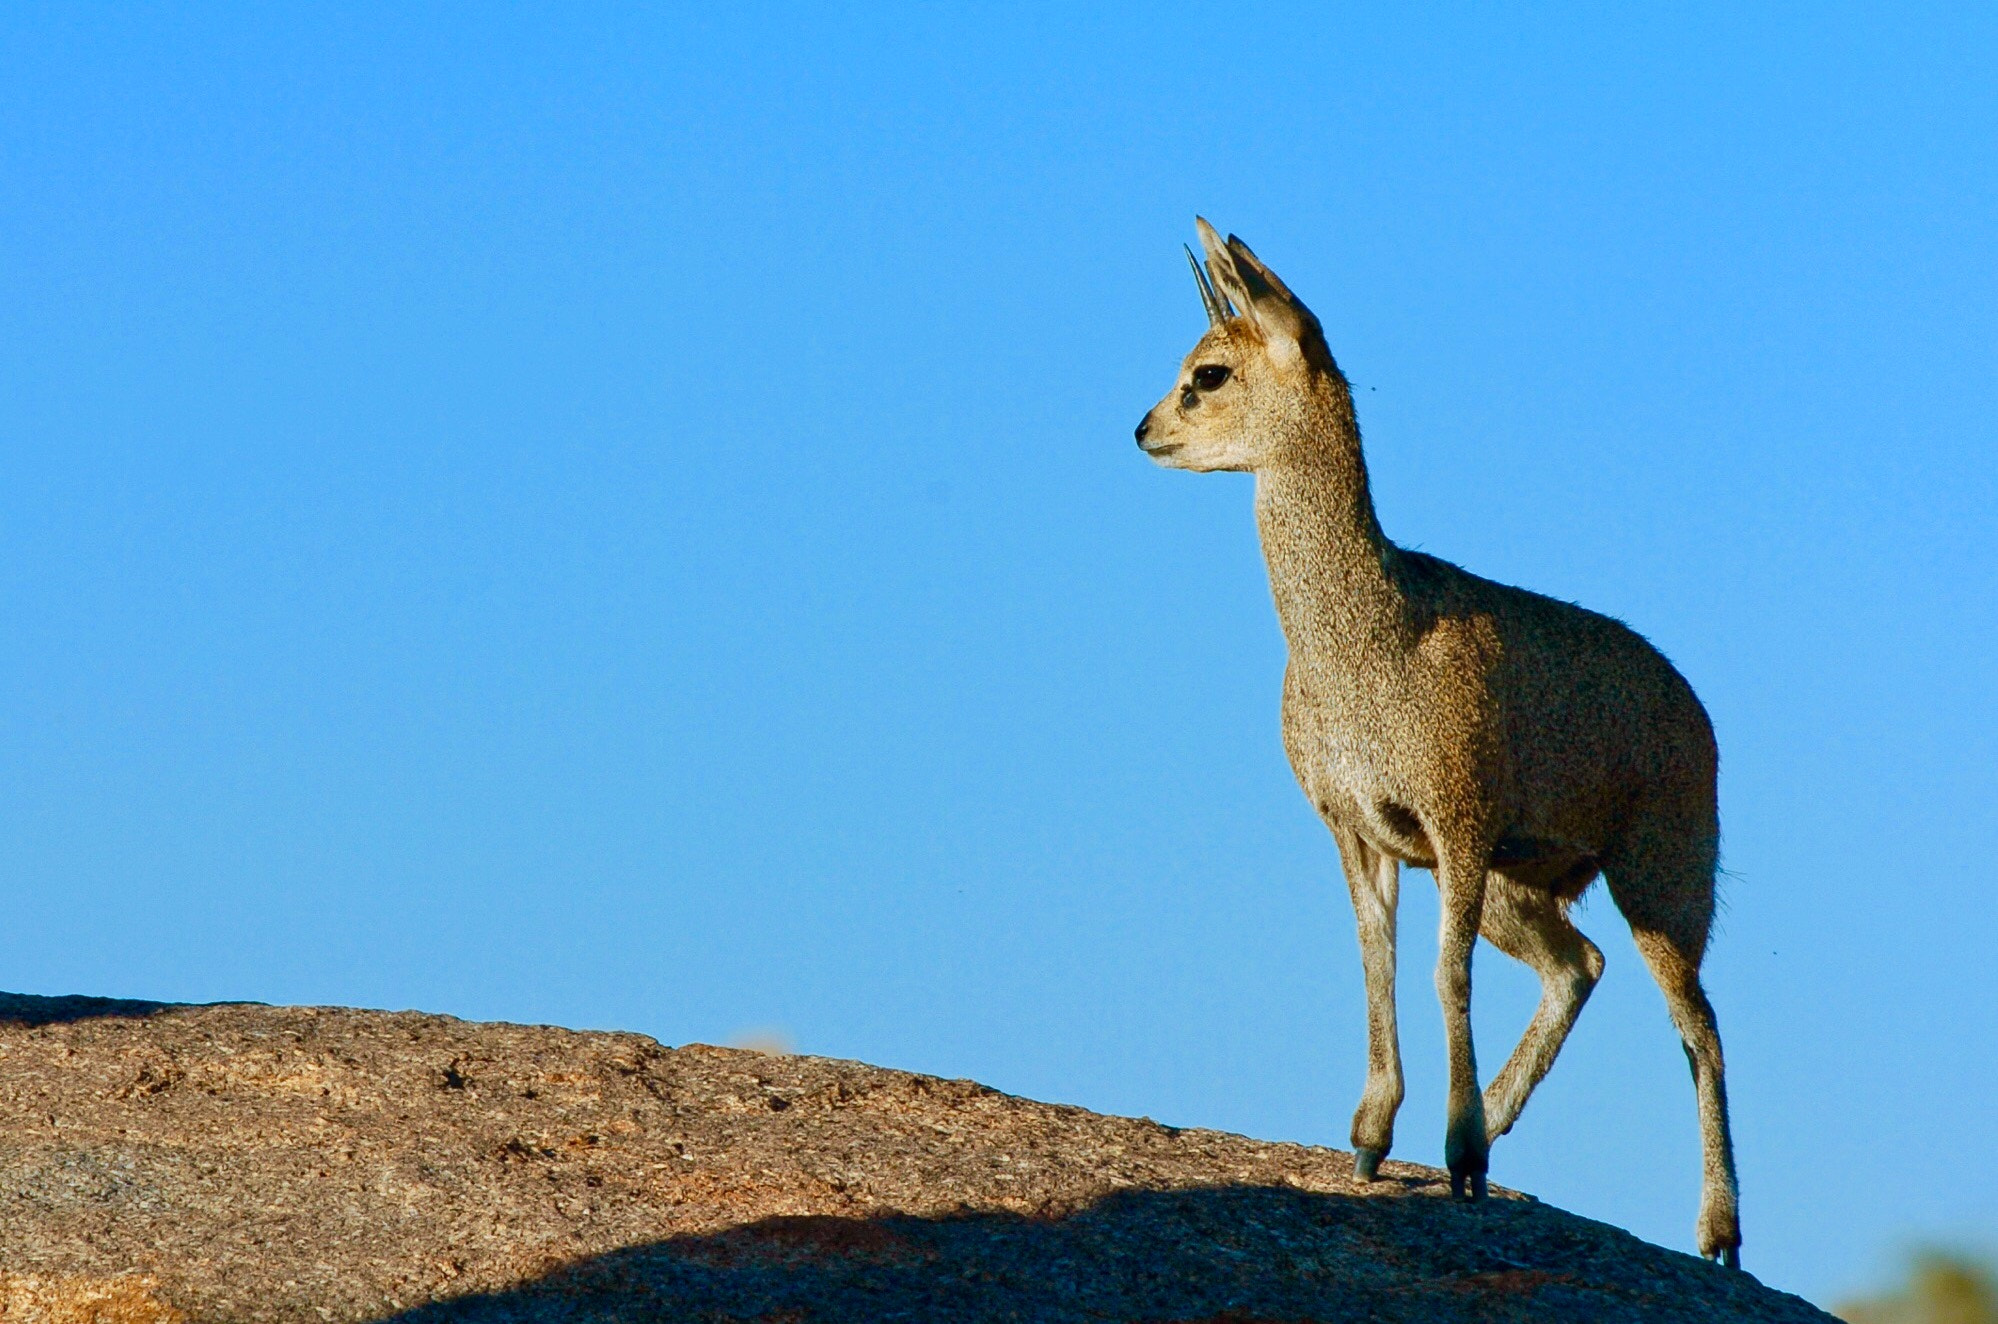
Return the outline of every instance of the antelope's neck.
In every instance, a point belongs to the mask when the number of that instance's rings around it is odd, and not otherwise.
[[[1402,591],[1390,571],[1395,550],[1377,523],[1356,429],[1326,445],[1308,447],[1304,456],[1267,467],[1257,473],[1256,506],[1258,525],[1278,615],[1294,659],[1338,667],[1363,661],[1368,654],[1396,648],[1407,618]]]

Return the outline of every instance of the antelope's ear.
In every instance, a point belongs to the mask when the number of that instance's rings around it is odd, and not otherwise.
[[[1277,275],[1265,265],[1239,237],[1231,234],[1227,239],[1226,246],[1240,273],[1250,285],[1252,296],[1258,299],[1272,295],[1286,303],[1301,309],[1302,305]]]
[[[1195,218],[1207,257],[1207,266],[1215,283],[1262,333],[1272,351],[1282,356],[1290,351],[1328,357],[1318,319],[1238,237],[1231,235],[1224,241],[1204,219]]]
[[[1228,303],[1232,303],[1242,316],[1250,316],[1250,294],[1235,270],[1233,257],[1227,244],[1204,217],[1195,216],[1196,226],[1206,258],[1205,266],[1210,279]]]

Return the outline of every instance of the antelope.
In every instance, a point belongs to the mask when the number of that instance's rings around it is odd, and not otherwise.
[[[1717,750],[1708,715],[1689,684],[1659,651],[1624,623],[1573,604],[1493,581],[1388,540],[1376,518],[1350,385],[1330,354],[1318,319],[1244,243],[1195,218],[1206,261],[1186,250],[1210,325],[1183,362],[1175,386],[1136,426],[1138,446],[1164,468],[1253,473],[1255,517],[1288,654],[1281,707],[1283,744],[1300,786],[1335,838],[1356,913],[1368,1004],[1367,1078],[1351,1129],[1356,1178],[1376,1180],[1404,1093],[1394,996],[1399,869],[1404,864],[1433,871],[1442,902],[1436,984],[1446,1030],[1449,1075],[1445,1156],[1454,1197],[1484,1198],[1490,1143],[1510,1130],[1553,1061],[1604,968],[1601,951],[1570,922],[1568,909],[1601,876],[1663,995],[1693,1072],[1703,1149],[1703,1184],[1695,1235],[1701,1255],[1738,1268],[1740,1235],[1721,1041],[1699,974],[1713,924],[1718,861]],[[1536,971],[1543,989],[1535,1014],[1509,1059],[1481,1092],[1470,1023],[1471,955],[1478,935]]]

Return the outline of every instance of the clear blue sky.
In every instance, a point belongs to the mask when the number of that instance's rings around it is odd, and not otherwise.
[[[1161,472],[1129,438],[1202,324],[1179,249],[1197,209],[1241,234],[1314,306],[1358,392],[1384,525],[1399,541],[1629,619],[1675,658],[1711,707],[1723,749],[1728,911],[1708,968],[1729,1051],[1750,1269],[1822,1300],[1870,1279],[1904,1236],[1996,1233],[1998,638],[1998,22],[1987,7],[1720,6],[1116,11],[625,13],[582,7],[11,6],[0,31],[0,863],[11,897],[0,986],[27,991],[352,1003],[646,1031],[675,1044],[779,1026],[801,1047],[1169,1121],[1342,1146],[1364,1059],[1358,955],[1332,844],[1293,785],[1276,736],[1281,652],[1242,478]],[[1556,1071],[1495,1157],[1494,1179],[1686,1248],[1699,1184],[1693,1100],[1680,1051],[1614,909],[1597,897],[1582,918],[1611,964]],[[1411,1078],[1398,1155],[1437,1162],[1443,1115],[1431,881],[1413,873],[1405,890],[1403,1022]],[[1532,979],[1487,948],[1477,962],[1481,1056],[1494,1068],[1531,1010]]]

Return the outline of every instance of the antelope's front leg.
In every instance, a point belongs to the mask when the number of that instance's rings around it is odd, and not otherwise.
[[[1373,849],[1355,831],[1333,826],[1352,898],[1363,964],[1368,1007],[1368,1072],[1364,1091],[1352,1122],[1351,1141],[1354,1151],[1354,1176],[1361,1181],[1372,1181],[1392,1145],[1394,1121],[1404,1096],[1395,996],[1396,966],[1396,923],[1399,883],[1399,862]]]
[[[1454,1195],[1480,1199],[1487,1193],[1488,1140],[1482,1095],[1479,1089],[1470,1017],[1472,952],[1481,925],[1488,850],[1441,847],[1437,877],[1442,905],[1436,985],[1445,1025],[1449,1072],[1445,1156]]]

